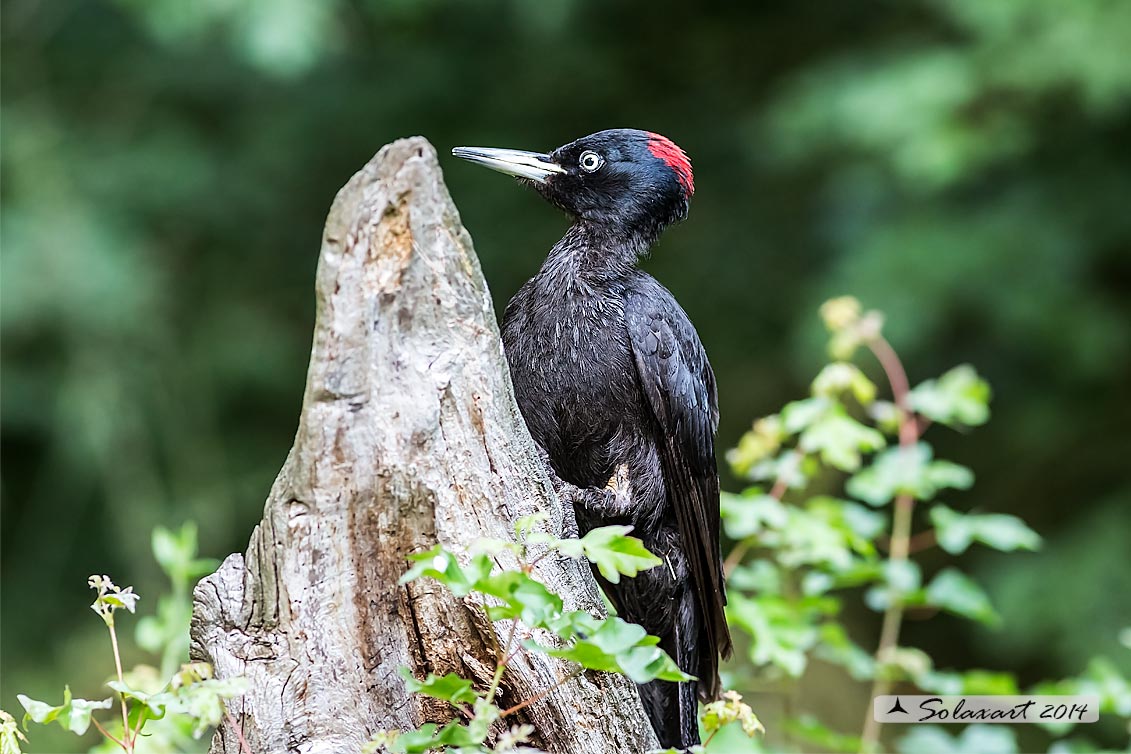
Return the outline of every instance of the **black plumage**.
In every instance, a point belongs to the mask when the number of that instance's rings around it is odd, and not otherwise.
[[[518,403],[533,437],[545,451],[562,495],[573,502],[581,531],[600,525],[627,524],[665,564],[604,588],[622,616],[661,638],[661,645],[697,682],[677,684],[657,680],[640,688],[650,718],[663,746],[687,747],[699,742],[695,702],[719,694],[718,661],[731,650],[723,609],[725,598],[719,550],[719,489],[713,442],[718,416],[714,375],[695,329],[670,292],[636,265],[665,227],[686,217],[694,183],[687,156],[666,138],[644,131],[616,129],[587,136],[547,154],[460,147],[454,154],[519,177],[574,220],[564,237],[552,248],[540,271],[518,291],[504,312],[502,334]]]

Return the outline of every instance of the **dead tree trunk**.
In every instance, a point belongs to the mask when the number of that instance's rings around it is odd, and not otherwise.
[[[443,183],[435,152],[426,139],[412,138],[385,146],[337,195],[326,222],[317,276],[317,320],[298,432],[244,556],[233,554],[194,590],[193,658],[210,661],[220,677],[244,675],[251,690],[231,708],[254,752],[353,753],[379,729],[403,729],[451,719],[448,706],[408,694],[397,671],[402,664],[422,674],[456,672],[486,687],[495,666],[499,634],[474,602],[459,600],[432,581],[397,586],[409,553],[440,543],[458,552],[479,537],[509,538],[515,517],[545,510],[560,531],[563,511],[551,489],[515,403],[489,294],[468,234]],[[605,754],[643,751],[656,745],[634,687],[624,677],[588,672],[514,716],[535,726],[538,745],[552,752]],[[514,662],[501,687],[500,705],[509,706],[553,685],[571,667],[541,655],[523,655]],[[572,561],[545,558],[535,573],[573,609],[600,610],[595,584],[587,569]],[[216,734],[211,751],[238,754],[235,732],[225,725]]]

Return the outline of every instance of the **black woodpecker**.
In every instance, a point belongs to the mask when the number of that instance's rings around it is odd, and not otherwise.
[[[459,147],[452,154],[518,178],[572,218],[568,231],[553,247],[537,275],[522,286],[504,311],[502,336],[519,407],[535,441],[543,449],[562,497],[572,502],[580,530],[611,524],[630,524],[647,548],[664,560],[664,564],[604,588],[621,616],[660,638],[660,644],[695,681],[681,684],[654,680],[639,689],[652,724],[664,748],[698,745],[697,699],[711,700],[719,695],[718,661],[730,653],[731,641],[724,615],[725,596],[719,544],[719,485],[713,444],[718,417],[715,378],[697,332],[671,293],[637,265],[666,227],[686,218],[695,183],[687,154],[664,136],[639,130],[613,129],[586,136],[546,154],[506,149]]]

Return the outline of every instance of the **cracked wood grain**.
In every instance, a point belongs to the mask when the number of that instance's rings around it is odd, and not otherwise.
[[[445,704],[406,693],[397,669],[404,664],[417,674],[455,672],[486,686],[509,624],[491,624],[472,600],[459,600],[432,581],[398,586],[409,553],[440,543],[459,553],[479,537],[508,538],[515,517],[545,510],[560,534],[564,514],[549,485],[514,400],[492,305],[472,244],[443,182],[435,151],[424,138],[390,143],[339,191],[326,222],[316,280],[317,318],[298,432],[244,555],[233,554],[193,592],[192,657],[213,663],[218,676],[244,675],[251,689],[231,710],[255,752],[354,753],[378,730],[448,721],[454,712]],[[534,724],[539,745],[548,751],[577,754],[645,751],[656,744],[634,687],[625,677],[588,672],[507,720]],[[501,684],[499,704],[506,708],[547,688],[572,668],[559,660],[520,652]],[[535,573],[573,609],[601,610],[589,569],[573,561],[544,557]],[[213,754],[238,754],[238,742],[225,723],[212,741]]]

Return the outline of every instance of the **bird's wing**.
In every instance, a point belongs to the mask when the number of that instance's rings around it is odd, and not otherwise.
[[[720,553],[719,483],[714,448],[714,436],[718,421],[717,394],[714,375],[693,324],[671,294],[652,278],[645,278],[645,288],[625,295],[625,314],[640,381],[660,431],[657,440],[670,503],[674,508],[698,600],[703,635],[699,652],[700,691],[706,698],[716,698],[718,691],[718,655],[730,656],[731,641],[724,614],[725,594]]]

